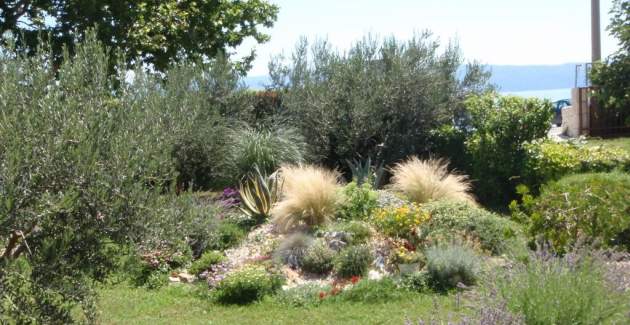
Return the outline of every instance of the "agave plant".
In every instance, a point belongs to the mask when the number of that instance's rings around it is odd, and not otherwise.
[[[347,159],[347,163],[352,173],[352,179],[360,186],[366,182],[370,184],[374,189],[378,189],[382,184],[384,174],[385,170],[382,162],[375,165],[372,164],[372,160],[368,156],[368,158],[362,161],[358,159],[348,160]]]
[[[270,211],[277,200],[280,192],[280,183],[279,179],[275,173],[270,176],[264,175],[256,165],[251,173],[249,173],[239,187],[239,194],[241,198],[242,206],[241,210],[246,214],[261,223],[270,216]]]

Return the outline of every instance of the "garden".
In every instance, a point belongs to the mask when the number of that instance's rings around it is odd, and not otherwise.
[[[271,83],[261,92],[244,88],[242,67],[225,56],[210,60],[183,60],[152,72],[139,62],[130,70],[127,58],[88,33],[59,59],[45,42],[32,53],[8,39],[0,52],[0,324],[130,323],[293,324],[365,323],[384,324],[626,324],[630,317],[630,139],[578,139],[559,143],[546,138],[553,114],[550,101],[499,95],[488,82],[489,72],[476,63],[466,64],[456,46],[443,47],[427,32],[406,41],[368,37],[355,43],[349,52],[339,52],[323,41],[300,41],[290,59],[276,57],[270,64]]]

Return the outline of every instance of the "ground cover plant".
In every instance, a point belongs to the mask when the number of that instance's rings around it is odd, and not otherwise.
[[[619,283],[607,282],[606,271],[604,267],[605,259],[598,259],[597,254],[582,253],[578,255],[570,254],[564,258],[554,256],[547,251],[538,251],[526,265],[519,264],[515,269],[509,271],[501,278],[496,281],[500,298],[505,300],[509,309],[523,316],[524,324],[583,324],[622,323],[628,320],[628,300],[623,291],[619,291]]]

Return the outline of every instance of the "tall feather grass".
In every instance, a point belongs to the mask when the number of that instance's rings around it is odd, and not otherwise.
[[[283,164],[299,164],[304,162],[306,151],[306,145],[303,138],[295,129],[281,126],[273,126],[268,129],[257,129],[245,126],[237,129],[232,133],[233,145],[232,149],[234,162],[239,171],[240,175],[245,175],[253,171],[254,166],[258,166],[263,173],[270,174],[274,172]]]
[[[340,173],[315,166],[284,166],[279,170],[283,181],[282,198],[273,209],[271,213],[273,220],[281,230],[286,232],[300,226],[310,227],[326,223],[334,216],[340,203],[339,195],[340,185]]]
[[[410,200],[419,203],[426,203],[432,201],[442,200],[461,201],[476,204],[475,198],[470,192],[472,187],[466,175],[453,174],[448,171],[448,161],[440,159],[435,159],[421,160],[416,157],[411,157],[405,161],[397,164],[391,169],[392,175],[392,180],[391,188],[406,195]]]

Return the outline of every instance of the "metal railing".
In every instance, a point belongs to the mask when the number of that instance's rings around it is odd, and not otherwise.
[[[584,63],[582,64],[577,64],[575,67],[575,71],[574,88],[592,87],[590,76],[592,69],[593,63]]]

